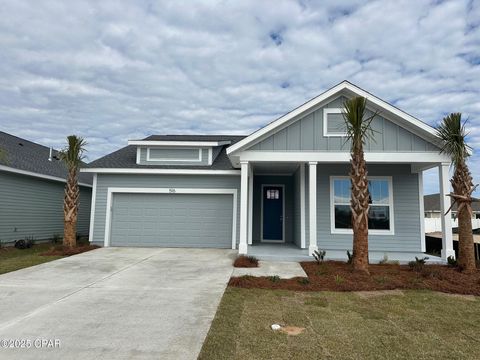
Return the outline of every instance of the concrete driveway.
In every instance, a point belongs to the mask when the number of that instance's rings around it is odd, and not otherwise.
[[[101,248],[97,250],[6,274],[0,276],[0,358],[17,359],[196,359],[206,336],[220,300],[232,271],[232,250],[195,249]],[[19,340],[16,344],[9,341],[8,345],[30,347],[16,349],[4,348],[6,339]]]

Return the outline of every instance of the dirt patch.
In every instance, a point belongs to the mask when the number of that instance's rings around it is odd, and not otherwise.
[[[286,326],[280,328],[280,331],[288,335],[295,336],[300,335],[305,329],[305,328],[293,326]]]
[[[41,254],[39,255],[46,256],[70,256],[78,254],[100,248],[100,246],[96,245],[83,245],[71,248],[63,246],[64,245],[58,245],[60,246],[56,246]]]
[[[363,291],[409,289],[426,289],[448,293],[480,296],[480,271],[470,274],[461,273],[458,269],[440,265],[426,265],[420,272],[414,271],[405,265],[385,264],[373,264],[369,266],[370,275],[353,271],[351,265],[341,262],[329,261],[319,264],[312,262],[302,262],[301,265],[308,277],[308,282],[301,278],[283,279],[273,281],[267,277],[253,277],[249,276],[235,277],[230,278],[229,285],[234,287],[249,288],[279,289],[299,291]]]
[[[252,256],[239,255],[235,260],[233,264],[234,267],[241,268],[253,268],[258,267],[258,261],[259,260]]]
[[[400,290],[396,289],[397,290],[384,290],[364,291],[359,291],[355,292],[355,294],[362,298],[366,299],[375,297],[384,296],[389,296],[393,295],[398,296],[404,296],[404,292]]]

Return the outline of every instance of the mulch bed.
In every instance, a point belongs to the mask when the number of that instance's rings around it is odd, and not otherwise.
[[[62,245],[60,245],[53,247],[48,251],[39,255],[46,256],[70,256],[78,254],[100,248],[100,246],[96,245],[82,245],[75,247],[72,248],[66,247]]]
[[[258,261],[259,260],[252,256],[239,255],[235,260],[233,264],[234,267],[241,268],[253,268],[258,267]]]
[[[408,265],[385,264],[373,264],[369,266],[370,275],[353,272],[351,265],[341,262],[327,261],[320,264],[313,262],[302,262],[301,265],[307,274],[308,278],[279,279],[274,277],[255,277],[251,276],[231,277],[228,286],[246,288],[281,289],[299,291],[362,291],[404,289],[427,289],[441,292],[480,296],[480,271],[470,274],[465,274],[454,268],[442,265],[425,265],[420,271],[414,271]]]

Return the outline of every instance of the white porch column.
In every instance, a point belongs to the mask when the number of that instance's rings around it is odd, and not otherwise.
[[[240,229],[239,250],[239,254],[247,254],[248,222],[248,179],[249,165],[248,161],[241,161],[241,170],[240,209]]]
[[[306,242],[306,200],[305,193],[306,195],[305,186],[305,164],[301,162],[300,167],[300,216],[301,248],[303,249],[307,247]]]
[[[441,212],[442,234],[442,249],[441,253],[442,259],[446,260],[450,256],[456,256],[453,247],[452,224],[451,211],[446,216],[445,213],[450,207],[451,201],[450,197],[445,196],[450,193],[449,171],[450,163],[443,163],[439,165],[439,176],[440,200]]]
[[[249,164],[249,175],[248,196],[248,238],[247,236],[248,241],[248,245],[252,245],[253,241],[252,242],[253,230],[253,177],[253,171],[252,166],[253,165]]]
[[[419,171],[417,175],[418,175],[419,197],[419,203],[420,221],[420,225],[421,247],[421,251],[424,252],[426,251],[426,243],[425,222],[424,200],[423,181],[423,171]]]
[[[317,241],[317,162],[309,162],[309,254],[311,254],[316,250],[318,250]]]

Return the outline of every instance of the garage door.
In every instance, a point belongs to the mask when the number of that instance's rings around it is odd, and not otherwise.
[[[178,247],[196,247],[231,248],[232,240],[233,196],[228,194],[144,194],[118,193],[113,195],[111,231],[111,246]]]

